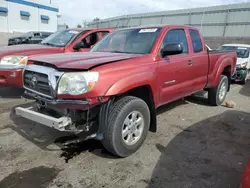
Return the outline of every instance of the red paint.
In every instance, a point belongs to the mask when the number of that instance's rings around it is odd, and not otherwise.
[[[78,52],[72,48],[79,42],[90,35],[91,34],[97,32],[108,31],[106,32],[111,32],[114,30],[107,28],[103,28],[101,29],[89,29],[91,30],[82,35],[81,34],[85,29],[69,29],[71,30],[75,30],[79,31],[78,37],[70,43],[68,44],[64,47],[54,47],[36,44],[26,45],[18,45],[2,47],[0,49],[0,58],[3,58],[4,56],[13,55],[22,55],[30,57],[28,58],[33,58],[37,56],[39,56],[51,54],[55,54],[67,52]],[[11,86],[22,87],[22,71],[19,69],[15,70],[5,69],[4,70],[0,68],[0,85]],[[91,49],[87,48],[84,48],[86,49],[81,49],[78,51],[83,52],[87,52]],[[17,75],[16,78],[11,77],[11,73],[12,75],[14,71]],[[98,40],[102,40],[102,37],[98,32]]]
[[[203,49],[200,53],[194,53],[190,36],[188,30],[191,29],[197,29],[189,26],[174,26],[169,25],[165,26],[160,26],[162,29],[152,49],[150,54],[142,55],[101,52],[96,52],[54,55],[37,57],[30,59],[33,61],[40,61],[55,65],[60,70],[70,69],[98,71],[100,76],[99,80],[93,90],[80,96],[60,95],[56,96],[59,98],[71,99],[73,98],[78,99],[95,98],[101,96],[110,96],[120,94],[137,87],[146,85],[151,88],[156,107],[186,96],[209,87],[216,86],[225,67],[231,66],[231,73],[233,73],[236,65],[236,53],[232,52],[214,52],[209,55],[204,44],[204,40],[202,37]],[[160,48],[164,37],[171,29],[185,29],[189,49],[189,53],[185,54],[170,56],[166,58],[162,58],[159,56]],[[175,83],[171,84],[165,84],[165,82],[173,81],[175,79]],[[193,61],[193,65],[189,66],[188,62]],[[142,29],[147,27],[138,27]],[[158,26],[149,26],[152,27],[160,27]]]
[[[250,161],[249,161],[243,174],[241,185],[241,187],[239,188],[250,188]]]
[[[22,87],[22,75],[23,69],[13,69],[11,70],[0,70],[0,85],[7,86],[13,85],[18,87]],[[15,77],[11,76],[14,74],[15,74]]]

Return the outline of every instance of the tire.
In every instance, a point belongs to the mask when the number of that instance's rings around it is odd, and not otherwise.
[[[114,103],[111,107],[108,117],[108,122],[104,130],[104,138],[102,141],[103,146],[110,152],[115,155],[119,157],[126,157],[132,154],[138,150],[142,145],[146,138],[149,130],[150,120],[150,113],[149,108],[146,103],[142,100],[138,98],[130,96],[126,96],[121,98]],[[134,140],[132,138],[130,144],[128,144],[130,139],[128,139],[130,134],[126,137],[122,136],[122,130],[133,131],[129,129],[130,126],[136,127],[132,129],[140,130],[139,133],[137,130],[136,134],[140,133],[138,137]],[[125,123],[125,119],[128,120],[130,117],[132,120],[132,116],[138,112],[136,117],[138,122],[140,116],[142,120],[140,125],[132,124],[131,121],[126,121],[131,123],[131,124],[127,126],[128,123]],[[143,129],[141,130],[141,126]],[[131,143],[134,141],[135,143]]]
[[[214,106],[218,106],[222,104],[224,101],[225,100],[228,89],[228,85],[229,81],[227,76],[223,75],[221,75],[219,83],[215,88],[210,88],[208,92],[208,99],[210,104]],[[222,97],[222,92],[220,96],[220,91],[221,93],[223,88],[224,94]]]

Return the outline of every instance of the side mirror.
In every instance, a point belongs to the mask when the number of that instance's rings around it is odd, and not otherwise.
[[[174,55],[181,54],[183,52],[183,48],[182,44],[178,43],[173,43],[175,44],[167,44],[161,51],[162,58],[163,57],[170,55]]]

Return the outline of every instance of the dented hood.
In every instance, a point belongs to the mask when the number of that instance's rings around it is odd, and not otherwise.
[[[70,53],[58,54],[35,57],[34,57],[29,60],[36,62],[40,62],[54,65],[58,68],[81,69],[89,69],[96,66],[113,62],[121,61],[124,60],[139,57],[143,55],[139,54],[129,54],[119,53],[99,52],[79,52],[77,53]]]
[[[58,48],[44,45],[34,44],[25,44],[21,45],[16,45],[10,46],[0,47],[0,58],[7,55],[25,55],[27,56],[36,54],[51,53],[58,51],[60,51],[60,49]]]

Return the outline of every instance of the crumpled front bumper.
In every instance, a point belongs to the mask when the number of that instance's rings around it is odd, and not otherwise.
[[[34,122],[39,123],[48,127],[56,129],[60,131],[67,131],[67,127],[71,125],[72,123],[71,118],[67,117],[65,117],[55,118],[38,112],[32,107],[27,108],[17,107],[15,110],[16,114],[20,116],[30,120]]]
[[[244,81],[247,75],[247,69],[239,68],[237,68],[235,73],[232,77],[231,79],[237,82]]]
[[[54,99],[47,99],[39,96],[35,94],[33,95],[25,90],[23,97],[29,99],[36,100],[36,102],[33,106],[26,108],[20,107],[16,107],[15,110],[16,115],[23,117],[32,121],[60,131],[75,133],[79,133],[85,130],[81,127],[75,125],[76,115],[78,110],[88,112],[86,111],[96,105],[89,104],[89,102],[85,100],[76,100]],[[51,113],[51,110],[57,112],[58,117],[53,117],[56,115],[53,113]],[[73,113],[71,115],[70,111]]]

